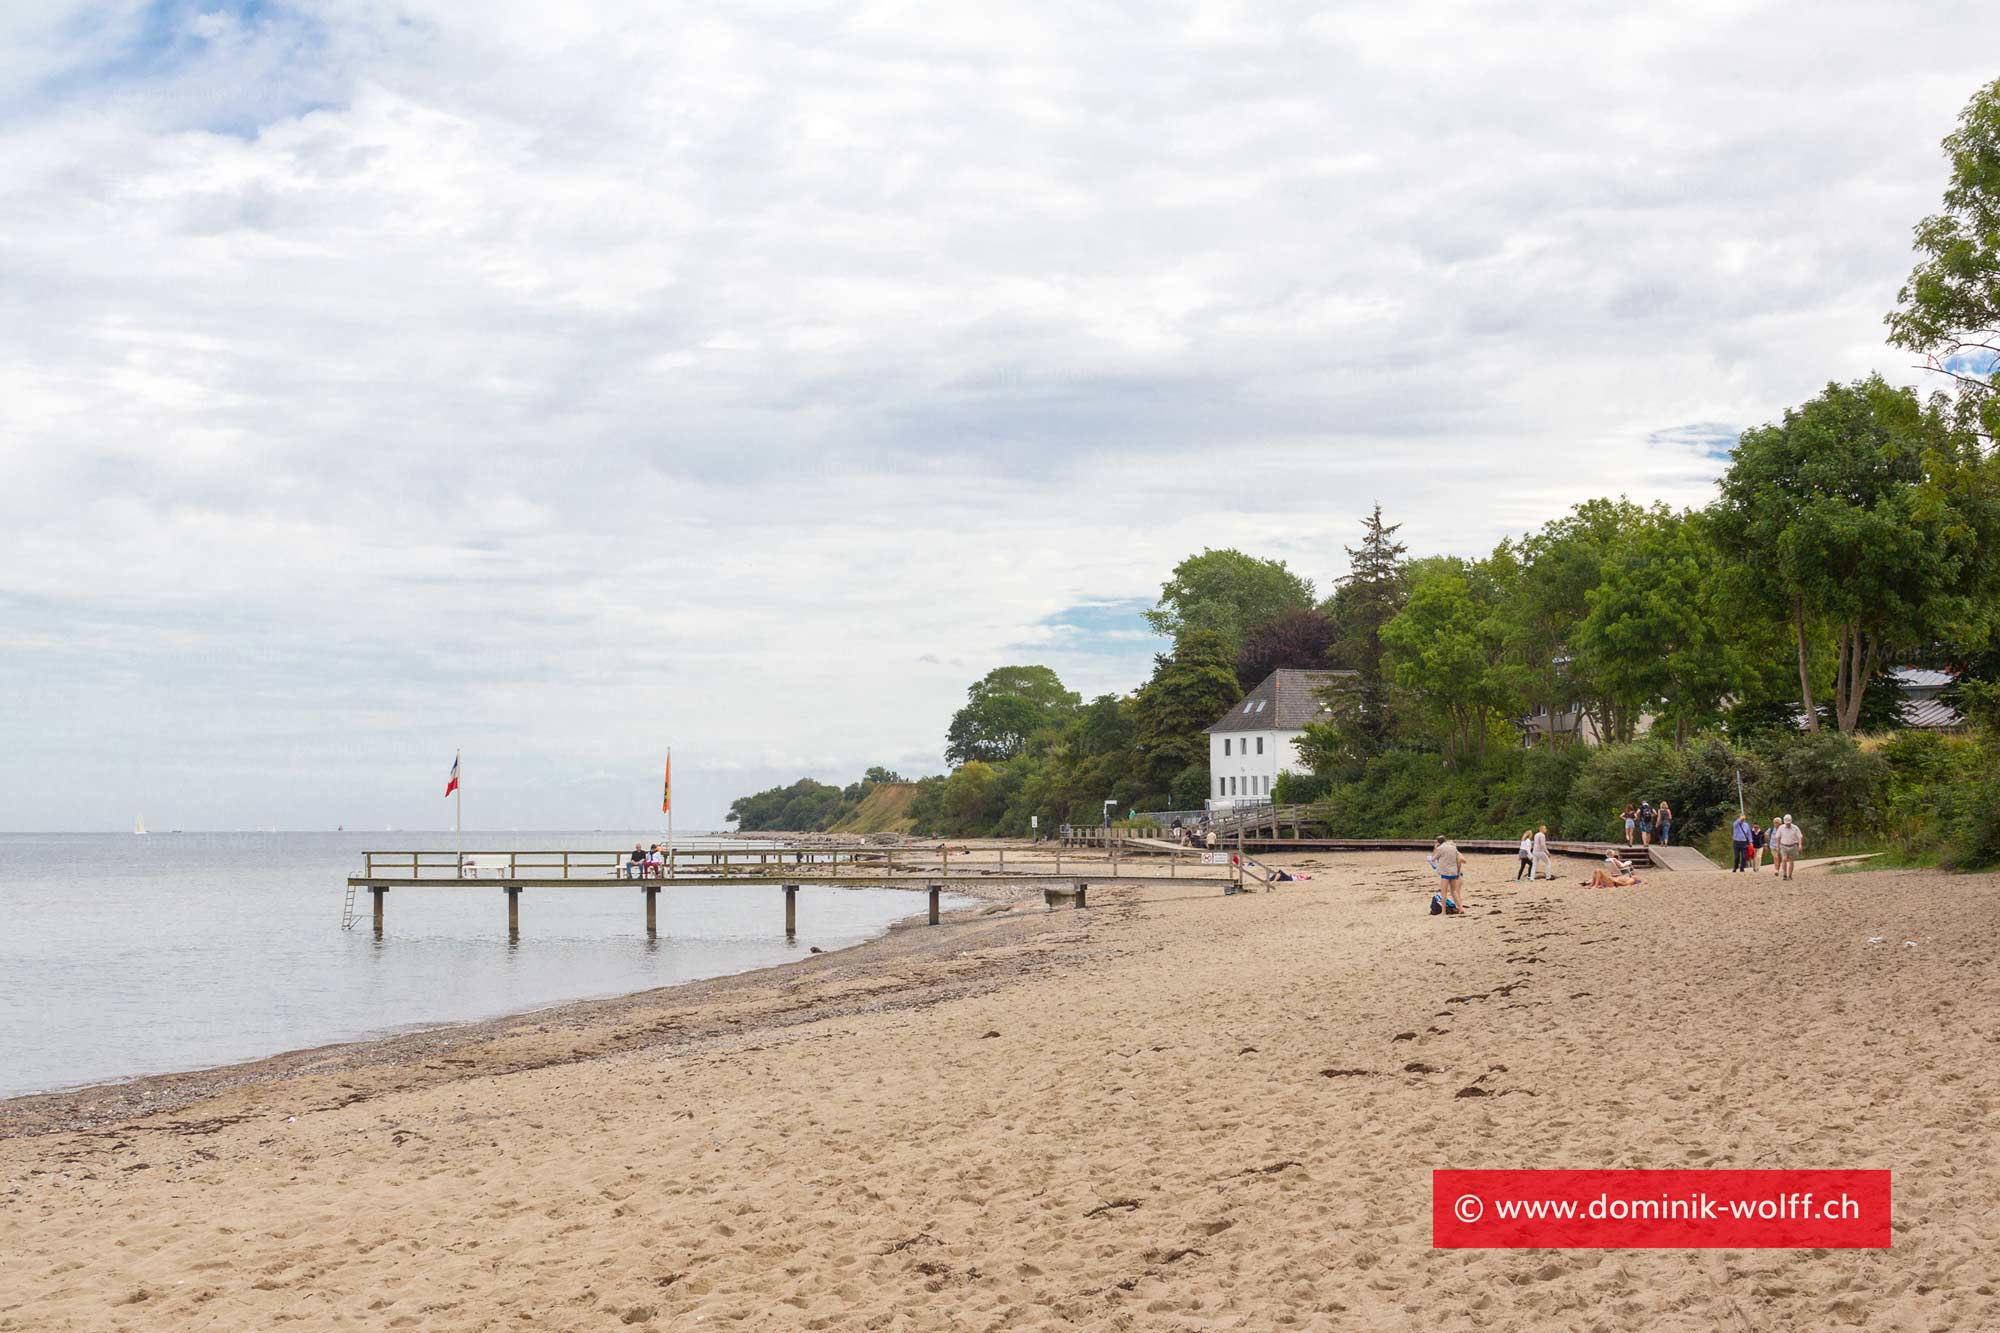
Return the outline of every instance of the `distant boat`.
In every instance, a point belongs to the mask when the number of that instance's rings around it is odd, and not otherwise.
[[[135,820],[134,834],[139,835],[145,835],[147,831],[144,820],[142,815]]]

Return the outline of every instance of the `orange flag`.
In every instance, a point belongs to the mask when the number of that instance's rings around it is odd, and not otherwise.
[[[667,754],[663,780],[662,813],[670,811],[671,771],[671,750]]]

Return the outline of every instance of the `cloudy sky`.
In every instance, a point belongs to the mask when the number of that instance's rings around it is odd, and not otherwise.
[[[997,663],[1044,660],[1086,694],[1136,685],[1153,647],[1136,615],[1181,555],[1225,544],[1284,558],[1324,586],[1341,573],[1357,517],[1379,499],[1416,551],[1474,552],[1594,494],[1700,502],[1729,439],[1838,376],[1918,377],[1880,335],[1919,220],[1943,190],[1939,137],[1994,66],[1951,6],[1548,3],[723,3],[36,3],[0,11],[0,829],[167,828],[448,826],[444,771],[464,747],[468,826],[651,827],[661,751],[675,747],[680,827],[717,826],[732,796],[806,773],[845,781],[871,763],[936,772],[945,724],[969,681]]]

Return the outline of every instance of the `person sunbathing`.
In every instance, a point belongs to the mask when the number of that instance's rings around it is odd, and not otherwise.
[[[1594,888],[1615,887],[1626,887],[1639,884],[1642,880],[1630,873],[1632,865],[1613,854],[1609,854],[1602,865],[1594,870],[1592,878],[1582,886]]]

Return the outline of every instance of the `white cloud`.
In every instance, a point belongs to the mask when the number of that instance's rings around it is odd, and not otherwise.
[[[1049,619],[1069,607],[1150,595],[1175,559],[1209,544],[1270,552],[1325,584],[1368,503],[1381,499],[1413,548],[1473,551],[1595,493],[1697,502],[1713,469],[1710,432],[1766,420],[1831,378],[1906,369],[1878,322],[1909,264],[1908,230],[1940,194],[1939,136],[1988,70],[1952,13],[1714,3],[1668,10],[1579,4],[928,6],[135,5],[0,19],[0,234],[9,299],[0,308],[1,821],[17,826],[231,825],[423,822],[442,756],[464,744],[492,825],[609,825],[646,819],[659,749],[675,744],[685,822],[714,822],[732,796],[807,768],[844,779],[872,761],[924,769],[969,678],[1035,644],[1085,693],[1135,684],[1128,655],[1091,649]]]

